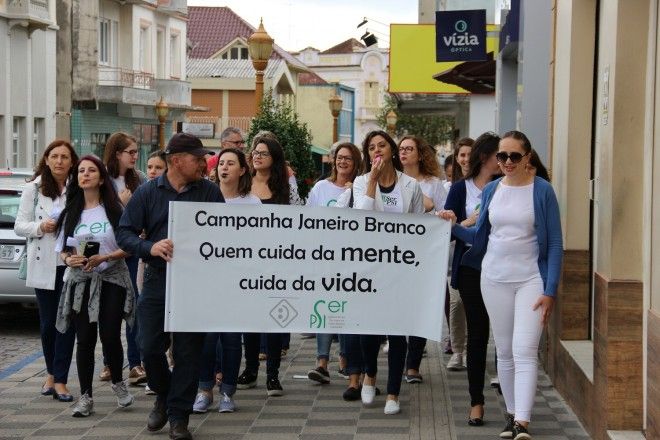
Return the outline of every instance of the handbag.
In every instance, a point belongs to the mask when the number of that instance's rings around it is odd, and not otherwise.
[[[28,244],[33,240],[29,237],[26,241],[25,249],[20,258],[18,273],[18,279],[25,280],[27,279],[27,262]],[[33,204],[33,220],[37,219],[36,218],[36,209],[38,202],[38,194],[39,188],[35,182],[35,190]]]

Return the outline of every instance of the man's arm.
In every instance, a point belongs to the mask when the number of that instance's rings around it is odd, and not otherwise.
[[[147,258],[151,256],[151,249],[154,243],[150,241],[140,238],[140,234],[147,227],[146,222],[146,215],[148,208],[146,202],[147,186],[141,186],[136,191],[124,210],[119,223],[116,233],[116,239],[120,248],[132,255],[135,255],[141,258]]]

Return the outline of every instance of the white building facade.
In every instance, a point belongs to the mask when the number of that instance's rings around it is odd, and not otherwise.
[[[46,146],[55,136],[56,101],[56,0],[24,0],[20,1],[0,1],[0,168],[13,167],[31,167],[35,165]]]

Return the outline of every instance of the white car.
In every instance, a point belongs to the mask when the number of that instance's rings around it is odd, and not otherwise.
[[[25,286],[25,281],[18,278],[18,271],[21,254],[26,251],[26,238],[18,236],[14,233],[14,224],[20,202],[21,193],[25,187],[26,181],[33,173],[30,169],[0,169],[0,304],[9,303],[35,303],[36,299],[34,289]]]

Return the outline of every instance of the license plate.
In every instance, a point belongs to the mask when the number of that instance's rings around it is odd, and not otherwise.
[[[0,260],[7,261],[13,261],[16,255],[20,254],[20,249],[13,245],[0,245]]]

